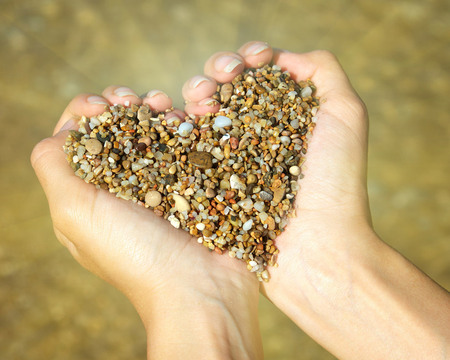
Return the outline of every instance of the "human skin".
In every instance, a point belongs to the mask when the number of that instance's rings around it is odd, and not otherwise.
[[[316,128],[310,143],[296,204],[296,215],[276,241],[279,249],[278,267],[270,269],[271,281],[261,285],[261,291],[307,333],[336,356],[343,359],[422,359],[441,359],[448,355],[450,310],[449,294],[379,239],[371,225],[366,185],[368,119],[366,110],[335,57],[326,51],[298,54],[275,50],[262,42],[251,42],[242,46],[237,53],[225,52],[214,54],[205,64],[204,75],[188,80],[182,90],[186,102],[185,113],[198,115],[219,110],[219,105],[210,99],[218,82],[230,81],[246,67],[257,67],[272,61],[291,73],[296,81],[310,78],[316,84],[321,102]],[[56,135],[38,144],[33,152],[32,163],[47,195],[57,236],[80,263],[124,292],[139,312],[148,332],[150,358],[172,358],[181,353],[197,358],[201,352],[207,358],[262,358],[262,351],[257,319],[258,283],[241,262],[206,251],[192,240],[187,233],[175,229],[146,209],[116,198],[104,191],[97,190],[75,177],[61,149],[68,132],[60,130],[69,119],[101,113],[104,105],[88,103],[89,95],[85,94],[73,99],[55,128]],[[163,111],[171,105],[170,99],[162,93],[142,99],[120,88],[121,96],[114,95],[115,87],[108,87],[97,100],[109,103],[146,103]]]

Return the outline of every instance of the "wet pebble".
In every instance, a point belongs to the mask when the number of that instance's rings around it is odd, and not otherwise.
[[[212,156],[210,153],[203,151],[193,151],[195,152],[190,152],[188,155],[188,161],[195,166],[206,169],[212,167]]]

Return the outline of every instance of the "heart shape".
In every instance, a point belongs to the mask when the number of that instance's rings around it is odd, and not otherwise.
[[[136,202],[152,209],[157,215],[166,218],[174,227],[184,229],[197,238],[199,243],[219,253],[227,250],[230,256],[246,261],[248,269],[256,274],[260,281],[269,281],[267,266],[275,266],[278,252],[274,241],[287,224],[287,217],[293,215],[293,206],[309,137],[315,125],[315,117],[320,103],[315,96],[315,87],[310,80],[295,82],[287,72],[282,72],[280,67],[268,65],[260,69],[247,69],[230,83],[218,85],[214,98],[222,105],[216,114],[186,117],[184,122],[177,118],[165,119],[165,112],[154,113],[147,105],[111,106],[103,114],[89,118],[81,117],[79,131],[71,131],[64,147],[68,160],[76,175],[102,189],[107,189],[118,197]]]

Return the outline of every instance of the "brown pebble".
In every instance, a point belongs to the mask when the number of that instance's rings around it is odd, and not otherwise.
[[[86,141],[85,146],[86,150],[92,154],[96,155],[102,152],[103,146],[101,142],[99,140],[95,139],[90,139]]]
[[[236,150],[238,148],[239,144],[239,140],[235,137],[231,137],[230,140],[230,145],[232,150]]]
[[[210,153],[203,151],[193,151],[195,152],[190,152],[188,155],[188,161],[195,166],[202,168],[207,169],[212,167],[212,156]]]
[[[280,202],[281,202],[284,197],[285,193],[285,189],[283,188],[277,188],[273,190],[273,197],[272,201],[278,204]]]

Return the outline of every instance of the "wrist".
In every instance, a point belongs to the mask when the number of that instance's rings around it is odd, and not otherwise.
[[[148,342],[148,359],[163,359],[178,358],[183,353],[183,358],[208,359],[255,359],[262,358],[262,346],[260,337],[257,311],[258,305],[258,284],[253,277],[246,276],[251,274],[244,274],[240,277],[226,278],[231,275],[222,273],[213,277],[199,278],[195,281],[181,282],[174,281],[170,286],[165,286],[158,289],[153,289],[152,294],[141,304],[136,306],[146,329]]]

